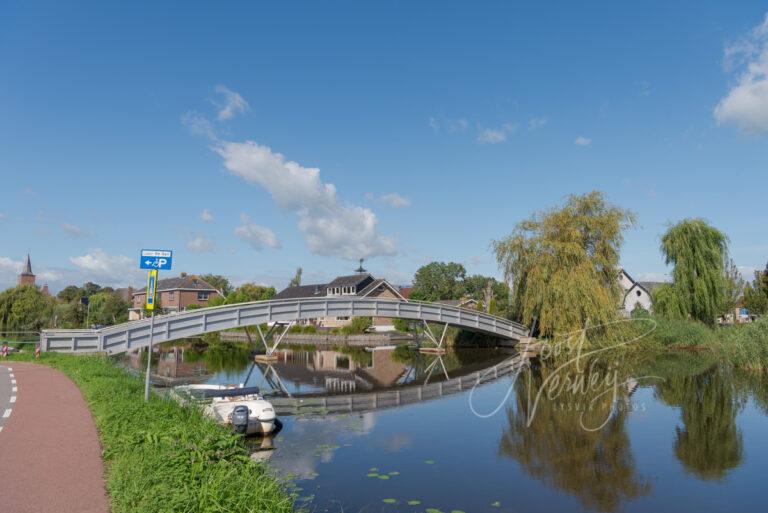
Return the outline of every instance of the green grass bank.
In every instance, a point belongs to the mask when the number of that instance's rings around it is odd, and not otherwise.
[[[113,513],[138,512],[288,512],[293,510],[293,496],[269,471],[265,464],[252,461],[242,440],[206,417],[197,409],[183,407],[171,400],[154,395],[148,403],[143,402],[143,381],[117,366],[105,357],[47,353],[38,362],[60,370],[76,383],[90,407],[100,435],[106,470],[106,485]],[[31,360],[30,351],[12,356],[11,360]]]

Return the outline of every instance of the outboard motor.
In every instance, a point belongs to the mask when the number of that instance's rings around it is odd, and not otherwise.
[[[243,405],[237,405],[234,409],[232,415],[232,422],[233,428],[235,433],[240,434],[246,434],[248,426],[249,410],[247,406]]]

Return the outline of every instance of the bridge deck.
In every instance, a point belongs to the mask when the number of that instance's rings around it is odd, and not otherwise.
[[[340,317],[364,316],[397,318],[445,324],[505,339],[518,340],[529,335],[526,327],[508,320],[478,311],[434,303],[371,298],[359,298],[352,296],[260,301],[200,309],[156,317],[152,334],[153,344],[196,336],[229,329],[275,322],[282,323],[333,316]],[[114,354],[149,346],[151,319],[143,319],[97,330],[43,330],[41,337],[41,351],[80,352],[103,352]]]

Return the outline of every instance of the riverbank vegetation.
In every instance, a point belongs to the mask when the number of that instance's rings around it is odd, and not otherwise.
[[[106,483],[113,513],[182,511],[187,512],[288,512],[293,510],[293,499],[282,485],[270,474],[265,466],[252,460],[242,440],[206,417],[197,409],[183,407],[173,401],[153,395],[148,403],[143,402],[143,381],[119,368],[106,357],[47,353],[38,361],[62,371],[76,383],[92,411],[100,436],[106,468]]]

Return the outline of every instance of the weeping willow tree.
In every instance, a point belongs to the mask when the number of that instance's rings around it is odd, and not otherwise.
[[[579,330],[587,324],[597,326],[615,320],[621,293],[617,278],[620,249],[623,242],[623,231],[634,223],[635,217],[633,213],[608,203],[602,192],[594,191],[583,195],[569,195],[564,206],[539,213],[517,225],[510,236],[492,243],[498,262],[513,290],[512,307],[514,315],[521,322],[530,324],[534,317],[538,317],[540,333],[544,336],[561,335]]]
[[[661,250],[667,264],[672,264],[673,289],[676,302],[672,311],[664,311],[665,304],[656,306],[656,311],[662,315],[673,317],[681,316],[698,320],[709,325],[714,325],[721,310],[725,295],[725,265],[727,254],[727,236],[701,219],[686,219],[670,227],[662,237]]]

